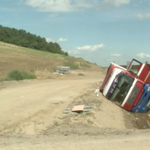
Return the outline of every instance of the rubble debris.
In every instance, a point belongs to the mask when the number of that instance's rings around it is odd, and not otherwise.
[[[72,110],[72,112],[79,112],[83,111],[84,107],[84,105],[76,105],[78,106],[74,106]]]
[[[92,111],[92,109],[96,106],[89,106],[81,105],[77,105],[72,108],[66,108],[64,112],[63,113],[65,114],[74,113],[78,112],[76,113],[83,112],[87,112]]]
[[[56,70],[56,74],[57,73],[62,75],[63,74],[70,74],[71,73],[70,68],[69,66],[57,66]]]
[[[99,89],[95,89],[94,94],[95,92],[96,96],[99,96]]]
[[[149,114],[143,113],[137,113],[135,114],[136,116],[136,122],[137,128],[142,129],[150,129],[150,119]]]

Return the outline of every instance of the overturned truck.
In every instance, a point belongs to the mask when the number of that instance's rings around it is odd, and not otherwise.
[[[109,100],[129,111],[136,112],[143,112],[141,113],[147,112],[150,108],[150,70],[148,64],[146,64],[142,63],[135,59],[132,59],[132,60],[129,65],[125,68],[121,66],[114,63],[111,63],[108,69],[105,77],[101,86],[100,87],[100,92]]]

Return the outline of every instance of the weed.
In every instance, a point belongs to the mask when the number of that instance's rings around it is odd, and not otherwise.
[[[84,76],[85,75],[81,73],[77,74],[80,76]]]
[[[88,119],[87,122],[89,124],[93,124],[93,121],[92,121]]]

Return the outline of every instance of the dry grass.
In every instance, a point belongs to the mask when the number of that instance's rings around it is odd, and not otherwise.
[[[52,73],[46,69],[42,70],[37,70],[36,69],[35,74],[37,78],[38,79],[53,79],[54,78]]]
[[[0,78],[5,78],[11,71],[16,70],[31,72],[36,74],[38,78],[51,78],[51,72],[54,71],[57,66],[61,66],[67,64],[69,64],[74,67],[76,65],[78,69],[85,69],[92,70],[93,68],[96,69],[100,69],[100,67],[96,65],[90,63],[80,58],[71,57],[69,56],[65,56],[58,54],[54,54],[52,53],[35,50],[22,47],[21,47],[14,45],[1,42],[0,43]],[[74,69],[76,68],[72,68],[70,69]]]
[[[33,71],[41,69],[53,70],[56,66],[61,65],[63,65],[63,59],[58,58],[60,57],[53,57],[52,59],[52,56],[55,56],[55,54],[52,54],[50,58],[49,55],[49,53],[38,51],[20,47],[14,45],[8,44],[4,44],[0,42],[0,77],[5,77],[10,71],[14,70],[29,71],[33,72]],[[58,56],[58,54],[56,54],[56,56]],[[41,52],[41,56],[40,54]],[[46,55],[47,53],[47,57]]]

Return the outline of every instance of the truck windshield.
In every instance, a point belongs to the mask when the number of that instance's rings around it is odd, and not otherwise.
[[[134,79],[130,77],[125,74],[121,74],[120,76],[119,74],[118,80],[118,84],[117,82],[116,86],[113,91],[110,97],[110,101],[111,100],[119,104],[123,104],[122,103],[127,94],[129,90],[132,85]]]

